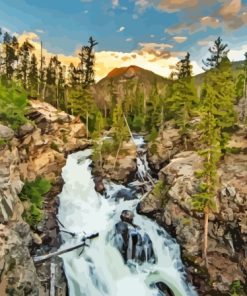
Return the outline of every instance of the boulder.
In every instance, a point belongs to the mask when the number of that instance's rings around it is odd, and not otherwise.
[[[105,185],[104,185],[102,176],[96,176],[94,179],[95,186],[95,190],[101,194],[105,191]]]
[[[29,123],[27,123],[19,127],[19,129],[18,133],[20,137],[26,136],[26,135],[31,133],[33,132],[35,128],[33,124]]]
[[[93,173],[95,175],[101,174],[104,178],[123,183],[127,183],[130,178],[135,174],[137,169],[136,158],[136,146],[131,142],[124,142],[116,161],[116,153],[109,154],[103,155],[103,166],[101,167],[99,162],[97,161],[94,162]]]
[[[116,200],[123,198],[125,200],[132,200],[136,198],[132,191],[131,190],[126,188],[123,188],[121,189],[112,195],[112,198]]]
[[[123,222],[126,222],[132,224],[133,222],[134,217],[134,213],[132,211],[128,210],[124,210],[124,212],[123,210],[120,217]]]
[[[154,285],[162,292],[162,295],[169,296],[175,296],[175,295],[171,289],[166,284],[162,282],[158,282]]]
[[[155,263],[155,258],[151,239],[150,238],[147,233],[143,233],[140,228],[132,223],[134,216],[133,212],[126,210],[121,213],[121,220],[123,221],[118,222],[115,226],[114,243],[117,248],[120,252],[126,263],[129,260],[134,260],[139,263],[148,262]]]
[[[14,131],[10,128],[4,125],[0,124],[0,139],[2,139],[8,141],[12,139],[13,139],[14,135]]]
[[[171,126],[170,127],[166,128],[157,138],[156,140],[148,144],[148,153],[147,155],[149,163],[151,167],[152,168],[157,171],[177,153],[182,150],[182,143],[181,136],[178,129],[175,128]]]

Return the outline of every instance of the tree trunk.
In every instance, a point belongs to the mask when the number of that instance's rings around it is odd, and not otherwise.
[[[134,138],[131,131],[128,123],[125,115],[123,114],[124,119],[127,126],[129,132],[132,140],[135,145],[135,143]]]
[[[59,98],[59,91],[57,86],[56,89],[56,100],[57,110],[59,106],[59,101],[58,96]]]
[[[121,147],[122,143],[123,142],[120,142],[117,152],[114,163],[113,170],[114,172],[116,164]]]
[[[208,241],[208,228],[209,214],[209,210],[207,206],[204,210],[204,241],[203,256],[204,260],[205,258],[206,266],[207,264],[207,257]]]
[[[89,121],[88,117],[88,113],[87,111],[86,118],[86,136],[88,140],[88,133],[89,135],[88,126],[88,119]]]

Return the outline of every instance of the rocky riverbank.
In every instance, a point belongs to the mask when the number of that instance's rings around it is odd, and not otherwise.
[[[208,267],[207,269],[204,262],[201,258],[201,253],[203,241],[203,215],[194,212],[191,207],[191,201],[192,197],[197,191],[199,181],[195,173],[202,168],[202,159],[193,151],[180,152],[173,157],[168,164],[163,167],[159,172],[159,188],[154,189],[148,196],[139,203],[137,211],[141,214],[146,215],[155,220],[164,227],[175,237],[181,246],[183,259],[187,267],[188,273],[192,282],[197,288],[199,295],[229,295],[233,285],[237,286],[239,290],[238,295],[247,295],[240,286],[246,286],[247,280],[247,231],[246,227],[247,221],[247,153],[246,155],[247,142],[245,136],[245,131],[239,130],[232,138],[229,144],[232,150],[238,150],[237,154],[233,154],[229,153],[224,156],[218,169],[218,174],[220,177],[220,182],[217,199],[217,205],[218,209],[216,213],[211,214],[209,224]],[[153,159],[159,155],[159,147],[154,153]],[[170,143],[168,147],[173,147]],[[163,143],[159,144],[164,147]]]
[[[78,119],[63,112],[59,112],[49,104],[38,101],[31,101],[27,116],[31,121],[19,128],[18,132],[0,124],[0,137],[4,141],[0,149],[0,218],[1,225],[0,230],[0,277],[0,290],[5,291],[3,295],[49,295],[50,271],[50,263],[43,264],[35,267],[31,257],[35,254],[45,253],[55,249],[59,246],[58,226],[55,219],[58,203],[57,195],[62,188],[61,171],[65,163],[67,154],[84,148],[90,145],[89,141],[85,139],[86,133],[86,128]],[[29,225],[22,220],[22,213],[29,204],[20,202],[19,195],[25,181],[34,181],[38,177],[43,177],[51,181],[53,188],[45,198],[44,207],[44,219],[37,227],[30,229]],[[56,283],[56,295],[65,295],[65,285],[58,276]]]

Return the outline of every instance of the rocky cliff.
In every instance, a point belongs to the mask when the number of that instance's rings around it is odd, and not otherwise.
[[[86,147],[91,143],[85,139],[86,131],[84,124],[76,118],[58,110],[46,103],[38,101],[31,101],[29,111],[27,115],[30,122],[22,126],[15,132],[6,126],[0,125],[0,137],[2,141],[0,148],[0,220],[1,224],[0,229],[0,287],[1,295],[48,295],[49,285],[49,274],[43,275],[46,279],[42,286],[31,257],[30,250],[35,250],[35,246],[41,249],[43,243],[46,247],[46,251],[53,247],[57,248],[57,227],[55,219],[57,205],[56,195],[60,190],[62,184],[60,174],[66,160],[66,154]],[[18,195],[21,191],[25,181],[31,181],[38,177],[44,177],[52,182],[53,188],[46,198],[44,219],[34,232],[22,219],[23,210],[26,205],[21,202]]]
[[[193,196],[197,191],[199,181],[195,173],[202,168],[202,160],[195,151],[191,151],[181,152],[172,157],[169,163],[165,165],[159,172],[159,179],[164,188],[162,192],[157,193],[157,190],[153,190],[145,199],[141,201],[138,207],[138,212],[154,219],[168,230],[178,241],[182,248],[182,254],[184,261],[188,267],[188,272],[193,283],[198,289],[200,295],[229,295],[231,288],[234,283],[240,286],[246,284],[247,280],[247,230],[246,226],[247,222],[247,155],[246,153],[247,143],[244,130],[234,134],[229,144],[236,148],[241,148],[241,152],[237,154],[227,153],[222,160],[218,169],[218,174],[220,178],[220,182],[217,199],[217,205],[218,209],[216,213],[210,215],[209,228],[208,261],[208,269],[201,258],[201,253],[203,241],[203,214],[195,213],[191,206],[191,201]],[[159,151],[167,146],[167,152],[172,146],[173,141],[166,143],[160,143],[151,159],[158,159]],[[247,295],[243,291],[236,295]]]

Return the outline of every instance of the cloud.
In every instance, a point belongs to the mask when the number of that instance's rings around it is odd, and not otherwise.
[[[118,32],[122,32],[126,29],[124,28],[126,27],[122,26],[116,31]]]
[[[207,27],[216,28],[220,26],[220,20],[214,17],[210,16],[204,16],[206,17],[203,17],[200,19],[200,23],[202,26]]]
[[[203,39],[198,41],[197,44],[200,46],[205,47],[203,46],[208,46],[217,39],[217,36],[215,35],[211,35]]]
[[[198,25],[194,23],[194,24],[181,23],[176,25],[175,25],[165,29],[164,32],[170,34],[170,35],[179,34],[186,32],[192,33],[198,31],[196,30],[200,30],[199,29]]]
[[[41,29],[37,29],[34,31],[41,34],[45,33],[45,31]]]
[[[130,38],[126,38],[126,40],[124,41],[129,42],[133,41],[133,38],[129,37]]]
[[[104,51],[96,52],[96,63],[95,61],[96,81],[104,77],[115,67],[123,67],[131,65],[135,65],[152,71],[159,75],[169,77],[171,70],[169,65],[174,65],[178,62],[178,58],[184,56],[185,52],[168,51],[172,50],[173,46],[169,44],[157,43],[140,43],[140,50],[129,52]],[[76,55],[76,51],[73,55],[66,55],[59,53],[54,53],[50,52],[45,48],[43,48],[43,54],[46,59],[46,65],[52,56],[57,55],[62,64],[68,66],[72,63],[76,66],[79,64],[79,59]],[[34,52],[40,62],[40,54],[41,50],[40,45],[40,38],[35,32],[24,32],[18,36],[19,43],[23,43],[27,38],[29,41],[35,48]],[[198,71],[202,71],[195,61],[193,62],[195,66],[194,73],[198,73]]]
[[[173,39],[178,43],[184,43],[188,38],[184,36],[174,36]]]
[[[117,8],[115,7],[119,6],[119,0],[112,0],[112,4],[113,8]]]
[[[161,50],[169,49],[173,48],[173,45],[164,43],[153,43],[155,42],[149,43],[141,43],[140,41],[139,45],[143,50],[147,50],[147,51],[151,49],[158,50],[158,51]]]
[[[230,17],[235,16],[240,12],[242,5],[241,0],[229,0],[231,1],[226,1],[226,4],[222,6],[220,10],[219,9],[219,13],[223,18],[227,19],[228,18],[232,18]]]
[[[156,35],[152,34],[151,33],[150,38],[155,38],[155,36]]]
[[[197,6],[198,5],[198,1],[202,1],[200,0],[153,0],[135,0],[135,5],[138,7],[139,11],[142,11],[148,8],[149,7],[153,7],[159,10],[165,11],[168,12],[174,12],[178,11],[182,9],[189,9]]]
[[[235,61],[244,60],[244,55],[247,51],[247,44],[245,44],[241,46],[240,49],[231,49],[228,54],[228,56],[230,60]]]
[[[146,9],[152,7],[158,10],[168,13],[172,13],[176,12],[181,19],[188,19],[191,21],[187,23],[181,23],[166,29],[166,32],[170,34],[177,34],[186,31],[190,32],[191,34],[205,29],[206,26],[214,29],[221,28],[226,31],[231,30],[235,30],[247,24],[247,5],[241,0],[148,0],[134,0],[137,8],[137,12],[142,13]],[[205,10],[208,13],[205,15]]]
[[[198,0],[161,0],[157,6],[158,9],[163,10],[168,12],[172,12],[177,11],[183,9],[189,9],[197,6],[198,4]]]

